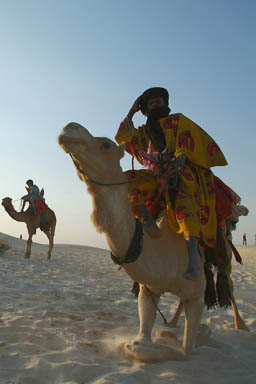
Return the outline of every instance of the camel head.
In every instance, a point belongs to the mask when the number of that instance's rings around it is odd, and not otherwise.
[[[83,181],[87,182],[93,180],[103,183],[110,183],[120,179],[122,172],[120,165],[120,160],[124,154],[124,145],[118,145],[108,138],[102,137],[95,137],[85,128],[79,124],[75,123],[70,123],[63,128],[58,138],[58,143],[66,153],[70,154],[77,171],[78,177]]]
[[[7,197],[2,199],[2,203],[3,207],[7,210],[9,208],[13,207],[12,200],[10,197]]]
[[[239,216],[246,216],[250,213],[249,212],[248,208],[242,205],[238,205],[237,208],[238,208]]]
[[[240,216],[246,216],[250,213],[249,212],[248,208],[242,205],[238,204],[234,206],[232,210],[234,212],[232,212],[234,216],[238,218]]]

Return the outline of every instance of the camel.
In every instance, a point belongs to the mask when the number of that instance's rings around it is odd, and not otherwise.
[[[229,287],[230,287],[230,292],[231,296],[230,298],[234,316],[234,327],[239,330],[250,331],[248,327],[246,326],[245,322],[240,314],[235,300],[233,282],[231,278],[232,264],[232,249],[229,244],[227,239],[225,241],[225,245],[227,254],[229,259],[229,263],[225,267],[225,271],[227,275]],[[183,309],[182,301],[180,301],[177,309],[175,314],[172,319],[168,324],[169,326],[174,328],[178,327],[178,322]],[[233,215],[238,219],[239,216],[248,216],[249,210],[245,206],[241,205],[236,205],[234,208]],[[229,238],[230,242],[232,239],[232,234]]]
[[[51,254],[54,243],[53,241],[55,232],[56,222],[56,217],[54,211],[48,207],[46,213],[48,215],[48,219],[46,223],[40,224],[40,215],[36,215],[31,205],[25,212],[17,212],[14,208],[12,202],[12,198],[7,197],[2,200],[2,204],[4,208],[11,218],[17,221],[21,222],[25,222],[28,232],[29,236],[27,242],[27,248],[25,256],[25,259],[29,259],[31,255],[32,238],[36,233],[37,228],[40,228],[46,235],[49,241],[48,255],[47,259],[51,259]]]
[[[168,359],[182,359],[193,352],[195,345],[196,338],[204,308],[204,294],[206,283],[203,268],[203,261],[198,253],[198,261],[201,273],[197,280],[187,280],[183,278],[188,262],[188,253],[183,235],[177,235],[162,219],[158,223],[162,236],[158,239],[149,237],[147,233],[143,232],[143,244],[141,248],[140,226],[132,212],[128,197],[127,178],[120,165],[120,160],[124,155],[124,145],[118,145],[108,138],[95,137],[84,127],[76,123],[69,123],[62,131],[58,138],[58,143],[66,153],[70,154],[76,168],[78,176],[87,186],[87,190],[92,195],[93,209],[91,219],[97,231],[104,233],[112,254],[112,258],[120,264],[133,281],[138,281],[140,285],[140,291],[138,299],[138,310],[140,326],[138,334],[134,341],[125,343],[124,350],[128,355],[139,359],[142,355],[145,361],[154,348],[152,338],[152,329],[154,325],[156,316],[156,307],[162,294],[169,292],[179,297],[183,304],[185,312],[185,324],[182,348],[183,353],[174,348]]]

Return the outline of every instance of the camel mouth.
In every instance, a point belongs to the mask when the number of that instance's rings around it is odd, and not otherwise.
[[[78,138],[69,136],[69,135],[61,133],[58,138],[58,143],[60,146],[64,146],[64,147],[69,144],[81,144],[85,142],[85,140]]]
[[[86,145],[88,144],[88,140],[92,137],[86,129],[82,126],[80,124],[71,122],[64,127],[58,137],[58,144],[62,147],[64,151],[69,153],[72,149],[73,144],[74,145]]]
[[[61,134],[62,135],[59,135],[57,142],[66,153],[69,153],[68,145],[69,141],[67,137],[66,136]]]
[[[87,144],[87,141],[81,138],[69,136],[69,135],[61,133],[58,138],[58,143],[61,147],[66,153],[72,153],[72,148],[74,151],[74,146],[79,145]]]

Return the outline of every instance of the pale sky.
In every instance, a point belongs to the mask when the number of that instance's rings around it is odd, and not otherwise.
[[[70,121],[75,121],[87,127],[94,136],[106,136],[113,139],[120,123],[137,97],[146,89],[153,86],[161,86],[167,88],[170,94],[170,106],[173,112],[181,112],[205,129],[216,141],[222,149],[228,161],[228,166],[213,168],[214,173],[235,190],[242,198],[242,203],[250,209],[249,217],[242,217],[233,238],[235,243],[241,243],[243,232],[247,233],[248,244],[253,244],[256,231],[256,215],[255,198],[256,182],[255,171],[256,163],[255,134],[256,44],[256,0],[20,0],[0,0],[0,101],[1,175],[0,198],[9,196],[16,200],[25,194],[25,181],[30,177],[40,188],[44,186],[46,202],[56,213],[58,220],[56,230],[55,242],[87,245],[108,249],[104,236],[97,234],[90,221],[91,199],[84,184],[77,177],[71,159],[57,146],[57,137],[63,127]],[[15,236],[27,237],[25,224],[13,221],[0,206],[0,232]],[[33,241],[46,243],[48,238],[39,230]],[[121,163],[124,170],[131,168],[131,159],[127,154]],[[136,126],[144,121],[142,114],[135,119]],[[21,208],[18,200],[14,204],[16,209]]]

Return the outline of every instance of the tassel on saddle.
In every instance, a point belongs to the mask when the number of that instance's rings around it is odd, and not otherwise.
[[[222,229],[218,227],[217,232],[217,238],[216,247],[212,248],[208,247],[205,251],[205,257],[206,261],[205,268],[207,283],[205,294],[205,303],[208,309],[216,306],[217,303],[221,307],[226,308],[231,305],[231,292],[228,280],[228,277],[226,269],[231,261],[227,253],[227,246],[230,246],[235,256],[236,260],[240,263],[242,263],[242,259],[240,255],[230,240],[227,239]],[[216,267],[217,271],[217,275],[216,288],[214,285],[213,275],[212,270],[212,266]]]

